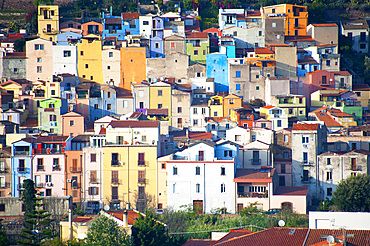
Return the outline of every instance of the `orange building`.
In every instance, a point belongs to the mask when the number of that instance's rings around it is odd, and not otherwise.
[[[268,19],[283,19],[284,21],[285,36],[307,36],[306,30],[308,23],[308,12],[306,6],[301,6],[289,4],[281,4],[279,5],[268,6],[262,8],[262,12],[263,18]]]
[[[120,87],[131,91],[131,82],[140,82],[146,79],[146,47],[121,47],[121,68],[123,81],[120,83]]]
[[[242,98],[238,96],[231,94],[225,97],[224,96],[223,105],[224,110],[223,115],[223,117],[227,117],[230,115],[231,109],[239,107],[243,106],[242,105]]]
[[[74,112],[69,112],[61,116],[62,120],[62,135],[65,136],[71,135],[74,136],[81,134],[84,134],[84,116],[81,115],[81,114]]]
[[[90,22],[84,23],[81,25],[82,33],[83,36],[86,36],[90,34],[99,35],[101,36],[103,31],[103,24],[97,22],[91,21]]]

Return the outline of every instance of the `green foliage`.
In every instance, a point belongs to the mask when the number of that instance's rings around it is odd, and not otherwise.
[[[308,22],[311,23],[324,23],[326,22],[327,12],[326,5],[320,0],[316,0],[312,3],[307,5],[308,15]]]
[[[327,197],[325,200],[321,202],[319,206],[317,207],[317,211],[330,211],[332,206],[334,205],[333,201],[328,199]]]
[[[86,213],[82,208],[80,204],[78,204],[76,208],[74,208],[72,212],[73,212],[73,215],[84,216]]]
[[[36,34],[38,31],[37,15],[37,11],[38,10],[34,9],[28,12],[25,18],[26,23],[25,26],[26,29],[29,34]]]
[[[22,37],[22,39],[19,39],[15,40],[14,45],[14,49],[18,52],[23,52],[25,49],[25,41]]]
[[[36,8],[37,7],[41,4],[53,4],[54,2],[54,0],[34,0],[34,4]]]
[[[238,211],[238,214],[242,216],[247,216],[261,212],[262,211],[258,210],[256,206],[254,206],[251,204],[250,206],[246,207],[245,206],[242,210]]]
[[[153,213],[147,210],[145,217],[140,214],[140,217],[136,221],[132,227],[132,231],[133,243],[134,246],[156,246],[169,245],[171,239],[167,235],[164,225],[159,222],[155,220]]]
[[[112,246],[131,245],[130,237],[126,233],[126,231],[119,228],[117,224],[114,220],[102,215],[96,217],[93,222],[91,226],[88,230],[87,237],[84,242],[84,245],[93,246],[101,246],[99,245]]]
[[[36,191],[34,187],[34,181],[28,179],[23,182],[24,188],[22,195],[22,200],[24,204],[25,208],[25,220],[21,235],[22,239],[20,242],[23,245],[41,245],[44,241],[53,237],[53,232],[51,228],[51,224],[52,220],[49,218],[51,214],[46,212],[48,211],[44,209],[44,205],[42,202],[43,198],[36,198]]]
[[[119,16],[124,12],[137,12],[138,10],[138,6],[136,1],[124,0],[104,0],[104,5],[108,7],[112,6],[113,8],[113,15],[118,16]]]
[[[361,174],[363,175],[352,176],[340,182],[337,187],[333,194],[333,201],[336,206],[340,211],[353,212],[370,212],[370,177],[365,174]]]
[[[0,245],[5,246],[11,245],[10,244],[10,242],[9,241],[5,230],[3,230],[3,226],[2,223],[1,223],[3,219],[0,219]]]

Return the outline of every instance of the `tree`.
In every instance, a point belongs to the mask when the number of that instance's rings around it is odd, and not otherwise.
[[[363,175],[352,176],[340,182],[337,187],[333,194],[333,201],[336,206],[340,211],[353,212],[370,212],[370,177],[365,174],[361,174]]]
[[[25,48],[25,40],[23,38],[15,40],[14,45],[14,49],[18,52],[23,52]]]
[[[88,230],[87,237],[84,242],[84,245],[95,246],[105,245],[106,246],[112,246],[131,245],[131,241],[129,236],[127,235],[125,230],[118,227],[117,223],[112,219],[102,215],[95,218],[91,226]]]
[[[135,193],[133,197],[136,210],[137,210],[144,213],[146,210],[155,211],[156,207],[156,204],[154,196],[147,193],[139,194],[138,192],[136,193]]]
[[[51,226],[52,221],[49,217],[51,214],[46,211],[42,202],[43,198],[36,197],[36,191],[34,187],[34,183],[31,179],[26,179],[23,184],[24,190],[22,194],[22,200],[24,205],[25,211],[25,219],[24,226],[22,230],[21,236],[23,239],[19,242],[23,245],[41,245],[44,241],[53,237]]]
[[[170,244],[170,240],[166,233],[165,226],[161,223],[155,220],[153,213],[147,210],[145,217],[141,214],[132,227],[132,231],[133,243],[134,246],[157,246],[168,245]]]
[[[7,237],[6,231],[3,228],[3,227],[2,223],[1,223],[3,219],[0,219],[0,245],[5,246],[11,245],[10,244],[10,243]]]

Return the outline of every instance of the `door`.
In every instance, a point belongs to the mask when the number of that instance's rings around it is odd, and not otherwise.
[[[193,208],[196,213],[201,214],[203,213],[203,201],[201,200],[193,200]]]
[[[204,151],[199,151],[199,161],[204,161]]]

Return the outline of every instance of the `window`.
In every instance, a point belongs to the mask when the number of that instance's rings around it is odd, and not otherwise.
[[[256,90],[258,91],[259,90],[259,86],[256,86]]]
[[[204,49],[203,51],[203,55],[206,55],[206,51]]]
[[[214,113],[215,118],[216,117],[218,116],[218,112],[216,110]]]
[[[93,80],[93,76],[90,76],[90,79]]]
[[[196,175],[200,175],[200,167],[198,165],[196,168]]]
[[[357,170],[357,164],[356,160],[357,162],[356,158],[351,158],[351,165],[350,169],[353,170]]]
[[[196,77],[201,77],[201,73],[197,72],[199,73],[196,73]]]
[[[330,66],[330,60],[326,60],[326,66]]]
[[[178,171],[177,167],[173,167],[173,175],[178,175]]]
[[[277,120],[277,127],[281,127],[282,125],[282,121],[281,120]]]
[[[88,194],[91,195],[99,195],[99,187],[89,187]]]
[[[14,74],[18,74],[18,68],[14,68],[13,71]]]
[[[72,120],[70,120],[70,126],[74,126],[74,121]]]
[[[284,187],[285,185],[285,176],[279,176],[279,186]]]
[[[252,135],[252,142],[256,141],[256,135]]]
[[[99,106],[98,108],[98,104],[94,104],[94,110],[98,110]]]
[[[155,44],[155,48],[158,49],[159,47],[159,43],[156,42]]]
[[[44,50],[44,44],[35,44],[35,50]]]
[[[308,153],[307,152],[303,152],[303,161],[304,163],[308,163]]]
[[[46,175],[45,177],[45,181],[46,183],[51,182],[52,182],[51,175]]]
[[[309,143],[309,137],[307,136],[302,136],[302,143]]]
[[[138,165],[141,166],[145,166],[145,153],[138,153]]]
[[[50,189],[46,189],[46,193],[45,196],[51,196],[52,194],[52,190]]]
[[[221,184],[221,193],[224,193],[225,191],[225,184]]]
[[[143,21],[143,25],[149,25],[149,21]]]
[[[327,196],[332,196],[332,188],[327,188]]]
[[[224,157],[232,157],[232,151],[230,150],[225,150],[224,153]]]
[[[71,51],[63,51],[63,56],[66,57],[71,57]]]
[[[91,153],[90,156],[90,162],[96,162],[96,153]]]
[[[40,57],[37,58],[37,63],[41,63],[42,62],[42,58]]]
[[[118,200],[118,187],[112,186],[112,191],[111,189],[112,195],[112,200]]]
[[[85,68],[88,68],[89,67],[88,64],[85,64]]]
[[[290,135],[286,134],[284,136],[284,142],[288,142],[289,140],[289,136]]]
[[[221,175],[224,176],[225,174],[225,167],[221,167]]]
[[[274,21],[272,24],[272,28],[276,28],[276,23]]]
[[[225,129],[228,129],[230,128],[230,125],[228,124],[227,123],[225,127],[227,128]]]
[[[177,109],[177,113],[182,113],[182,107],[178,107]]]
[[[198,50],[194,50],[194,55],[198,55]]]
[[[302,177],[302,181],[308,181],[309,179],[309,175],[308,177],[309,171],[307,170],[303,170]]]
[[[82,51],[80,51],[80,55],[83,56],[84,54],[84,52]]]
[[[332,171],[329,171],[325,174],[328,174],[326,175],[327,177],[328,182],[330,180],[332,180]]]
[[[331,165],[331,158],[327,158],[326,161],[327,159],[327,165]]]
[[[366,49],[366,44],[360,44],[360,49]]]
[[[113,52],[109,52],[109,57],[113,57]]]
[[[281,172],[279,172],[283,174],[286,173],[286,164],[281,164]]]
[[[205,114],[206,112],[206,108],[202,108],[202,114]]]
[[[54,122],[56,122],[56,115],[49,115],[49,121]]]
[[[235,76],[236,78],[240,78],[241,76],[241,71],[236,71]]]
[[[240,88],[240,84],[236,84],[236,90],[240,90],[241,86]]]
[[[37,73],[42,73],[42,66],[37,66]]]
[[[3,203],[1,204],[0,205],[0,212],[5,212],[5,204]]]
[[[158,104],[158,109],[162,108],[163,105],[162,104]]]
[[[196,193],[200,193],[200,184],[196,184]]]
[[[159,89],[157,91],[157,96],[158,96],[162,97],[163,95],[163,90]]]
[[[293,114],[293,109],[289,109],[289,114]]]
[[[285,159],[289,159],[289,152],[283,152],[283,158]]]
[[[194,119],[193,121],[193,125],[196,126],[198,125],[198,120]]]
[[[173,193],[175,193],[176,189],[176,184],[173,184]]]
[[[197,114],[197,108],[193,108],[193,114]]]
[[[233,33],[233,37],[234,35],[236,38],[237,34],[237,31],[234,31]]]
[[[111,104],[107,104],[107,110],[111,110]]]
[[[262,31],[259,31],[259,36],[262,36]]]

